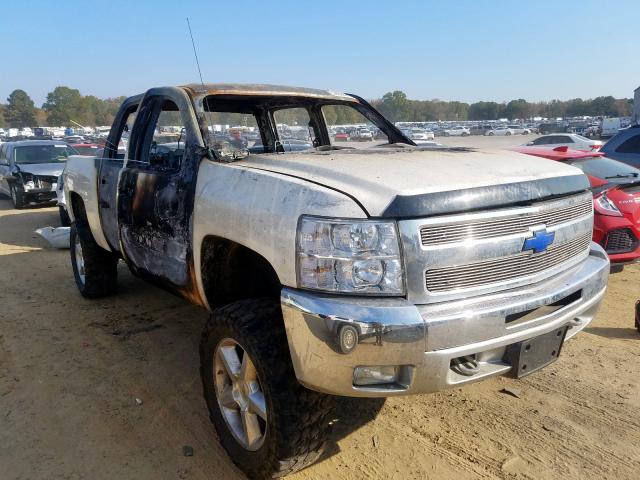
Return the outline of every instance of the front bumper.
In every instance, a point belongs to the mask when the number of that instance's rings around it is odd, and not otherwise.
[[[41,204],[54,202],[58,199],[55,191],[51,191],[51,189],[33,189],[31,190],[24,191],[23,195],[26,203],[31,204]]]
[[[395,299],[329,296],[285,288],[281,299],[286,331],[294,368],[299,381],[308,388],[334,395],[372,397],[433,392],[509,372],[513,366],[503,359],[506,346],[547,333],[563,326],[569,327],[566,338],[572,337],[592,320],[604,295],[609,271],[609,262],[606,254],[598,244],[592,243],[590,254],[583,262],[552,278],[533,285],[466,299],[423,305],[414,305],[404,299]],[[387,386],[354,386],[354,368],[363,366],[400,366],[403,381]],[[472,376],[460,375],[450,368],[452,359],[474,354],[479,366],[477,373]],[[344,325],[351,325],[358,333],[358,343],[350,353],[342,353],[339,343],[340,332]],[[557,304],[563,299],[570,299],[566,305],[551,308],[551,304]]]

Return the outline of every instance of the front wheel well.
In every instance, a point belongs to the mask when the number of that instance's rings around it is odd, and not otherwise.
[[[81,196],[77,193],[73,191],[69,193],[69,203],[72,215],[76,223],[87,223],[87,216],[83,200]]]
[[[206,236],[202,242],[200,267],[202,275],[202,284],[207,301],[211,309],[237,301],[251,298],[266,297],[279,298],[282,287],[276,272],[268,261],[260,254],[236,242],[216,236]]]

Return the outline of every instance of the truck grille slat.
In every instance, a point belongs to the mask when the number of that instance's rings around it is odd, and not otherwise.
[[[427,270],[425,276],[427,291],[434,292],[468,288],[511,280],[540,273],[565,262],[587,251],[591,241],[591,232],[564,243],[550,246],[547,251],[541,254],[533,254],[526,252],[515,255],[464,265],[446,267]]]
[[[479,221],[433,226],[423,226],[420,231],[422,244],[428,246],[491,238],[516,234],[527,233],[531,227],[543,224],[547,226],[553,226],[572,221],[592,214],[592,203],[590,198],[578,204],[556,208],[551,208],[535,213],[524,213],[518,215]]]

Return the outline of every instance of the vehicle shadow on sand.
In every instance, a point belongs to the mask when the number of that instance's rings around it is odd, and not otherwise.
[[[585,329],[585,332],[603,337],[617,339],[627,339],[640,340],[640,333],[635,328],[629,327],[616,328],[614,327],[591,327]],[[631,319],[631,324],[633,321]]]
[[[333,427],[328,439],[325,449],[318,462],[324,461],[340,452],[338,442],[367,424],[375,420],[385,403],[386,398],[360,398],[336,397],[336,404],[334,412]]]

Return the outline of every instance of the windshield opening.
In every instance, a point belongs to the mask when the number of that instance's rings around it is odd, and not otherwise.
[[[355,102],[292,96],[211,95],[204,98],[202,103],[204,112],[200,115],[208,146],[214,150],[221,161],[234,161],[249,155],[314,151],[377,147],[390,144],[388,133],[398,140],[399,135],[388,131],[391,127],[383,121],[375,111],[369,112],[369,107]]]
[[[14,160],[16,164],[33,164],[56,163],[66,161],[69,156],[77,153],[72,148],[66,145],[30,145],[26,146],[19,146],[14,149]]]

